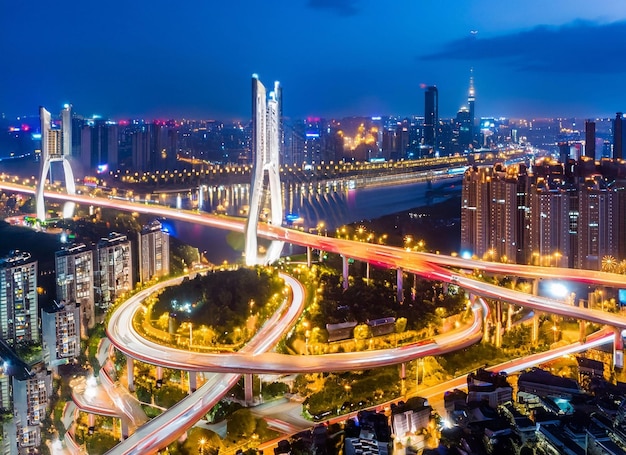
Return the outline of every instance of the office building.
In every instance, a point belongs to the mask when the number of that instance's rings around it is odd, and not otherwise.
[[[146,282],[154,278],[163,277],[169,275],[170,266],[169,249],[169,234],[163,231],[161,223],[156,220],[143,227],[138,237],[139,263],[139,268],[140,282]]]
[[[74,244],[55,253],[56,287],[56,296],[58,301],[63,301],[67,303],[77,303],[80,308],[80,322],[82,326],[82,333],[86,334],[88,329],[94,327],[95,321],[94,273],[93,268],[93,251],[84,244]]]
[[[18,342],[36,342],[40,341],[39,324],[39,314],[37,290],[37,261],[32,258],[30,253],[14,251],[7,256],[0,259],[0,337],[12,346],[16,346]]]
[[[624,157],[623,151],[624,141],[624,135],[623,120],[624,114],[621,112],[617,112],[615,119],[613,123],[613,153],[612,157],[615,159],[620,160]]]
[[[594,160],[596,159],[596,123],[591,120],[585,120],[585,151],[584,156]]]
[[[104,309],[108,308],[119,294],[133,289],[134,283],[131,243],[126,236],[118,233],[112,233],[107,237],[102,239],[98,242],[96,251],[95,272],[95,299],[97,304]]]
[[[430,86],[426,88],[425,95],[424,122],[424,145],[430,146],[434,149],[437,144],[436,132],[439,124],[438,105],[438,91],[436,86]]]
[[[458,112],[456,118],[456,126],[458,133],[456,152],[462,153],[468,150],[473,141],[473,128],[471,114],[467,107],[462,107]]]

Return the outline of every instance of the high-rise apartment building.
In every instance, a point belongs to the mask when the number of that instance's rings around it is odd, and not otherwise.
[[[47,415],[49,399],[52,392],[52,380],[50,371],[46,369],[42,362],[32,367],[29,375],[19,376],[12,376],[12,387],[14,418],[11,426],[14,425],[17,436],[17,451],[18,455],[36,454],[43,443],[41,435],[41,426]]]
[[[520,168],[505,168],[501,165],[493,168],[481,167],[474,167],[469,169],[464,176],[461,209],[461,248],[463,253],[468,253],[491,260],[501,260],[515,262],[520,261],[525,240],[522,234],[526,212],[525,206],[519,202],[518,194],[526,189],[525,169],[522,169],[521,178],[518,174]]]
[[[94,272],[93,267],[93,251],[84,244],[74,244],[55,253],[56,289],[57,300],[67,303],[77,303],[80,308],[80,321],[83,333],[87,333],[87,328],[93,328],[95,324]]]
[[[539,178],[534,180],[527,195],[529,202],[529,242],[531,262],[536,265],[551,266],[568,264],[570,253],[569,231],[570,214],[571,210],[570,203],[571,192],[568,187],[559,182]]]
[[[97,245],[95,267],[95,298],[98,305],[102,308],[108,308],[114,301],[116,296],[133,288],[134,284],[131,243],[126,236],[118,233],[110,233],[107,237],[100,240]]]
[[[81,132],[80,159],[84,167],[84,172],[104,172],[110,169],[116,169],[118,165],[119,144],[118,139],[118,126],[113,122],[98,118],[86,120]]]
[[[589,178],[582,183],[579,190],[578,246],[577,263],[574,267],[601,270],[603,256],[609,256],[620,257],[619,246],[619,236],[626,236],[624,213],[620,213],[620,199],[625,199],[625,190],[612,188],[605,179],[599,178],[593,179]]]
[[[169,256],[169,234],[162,230],[162,226],[160,222],[155,220],[149,224],[144,226],[138,236],[139,264],[139,273],[141,282],[145,282],[157,277],[163,277],[169,274],[170,257]]]
[[[80,309],[78,304],[74,303],[57,302],[55,301],[48,307],[42,308],[42,334],[44,358],[47,365],[54,367],[67,363],[70,359],[74,359],[79,355],[80,347],[81,330],[80,323]]]
[[[39,314],[37,290],[37,261],[32,258],[30,253],[15,251],[6,257],[0,259],[0,337],[13,347],[20,341],[31,341],[36,342],[40,341],[39,324]]]
[[[584,157],[577,161],[569,160],[565,165],[555,162],[546,162],[534,165],[533,174],[527,175],[523,166],[517,166],[469,169],[464,176],[461,215],[461,240],[462,252],[489,259],[549,266],[601,269],[603,257],[612,256],[621,259],[626,258],[626,164],[613,160],[604,160],[598,163]]]
[[[131,146],[132,168],[137,171],[148,172],[170,170],[174,169],[176,165],[177,155],[179,148],[179,137],[180,133],[178,127],[172,122],[165,122],[157,121],[153,123],[141,125],[131,134]]]

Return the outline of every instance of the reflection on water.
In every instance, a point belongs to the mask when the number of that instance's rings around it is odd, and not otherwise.
[[[333,231],[342,225],[360,220],[374,218],[426,205],[440,200],[450,194],[460,192],[461,177],[432,183],[422,182],[399,185],[351,189],[349,183],[323,184],[291,184],[282,186],[283,203],[285,215],[290,214],[298,215],[302,221],[296,222],[305,229],[314,228],[323,221],[326,231]],[[183,208],[196,208],[211,213],[219,213],[242,217],[247,215],[250,191],[250,185],[231,185],[233,186],[203,187],[196,191],[182,194],[170,194],[168,202]],[[239,248],[243,241],[242,235],[182,222],[172,222],[173,235],[204,251],[211,262],[236,261],[241,258],[241,251],[233,248]],[[287,255],[292,252],[284,251]]]

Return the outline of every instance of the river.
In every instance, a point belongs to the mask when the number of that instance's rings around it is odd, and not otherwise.
[[[303,185],[295,184],[282,187],[285,215],[289,214],[293,225],[307,230],[315,228],[322,223],[325,229],[329,234],[342,225],[392,214],[438,202],[450,196],[460,194],[462,176],[435,181],[431,184],[426,182],[361,188],[350,188],[349,186]],[[212,263],[235,262],[241,260],[243,245],[243,235],[173,220],[165,220],[164,224],[173,236],[199,249]],[[177,199],[177,205],[183,208],[197,208],[213,213],[217,212],[237,216],[245,216],[248,207],[249,185],[235,185],[206,189],[199,193],[180,196],[174,195]],[[290,254],[301,252],[286,244],[284,254]]]

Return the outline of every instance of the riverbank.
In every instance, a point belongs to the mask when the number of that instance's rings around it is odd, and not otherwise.
[[[417,246],[418,242],[423,241],[425,250],[445,254],[459,251],[461,230],[460,224],[461,210],[461,198],[460,194],[451,197],[441,202],[425,206],[418,207],[371,219],[363,220],[349,224],[357,229],[362,226],[369,232],[373,232],[380,236],[387,234],[386,244],[397,246]]]

